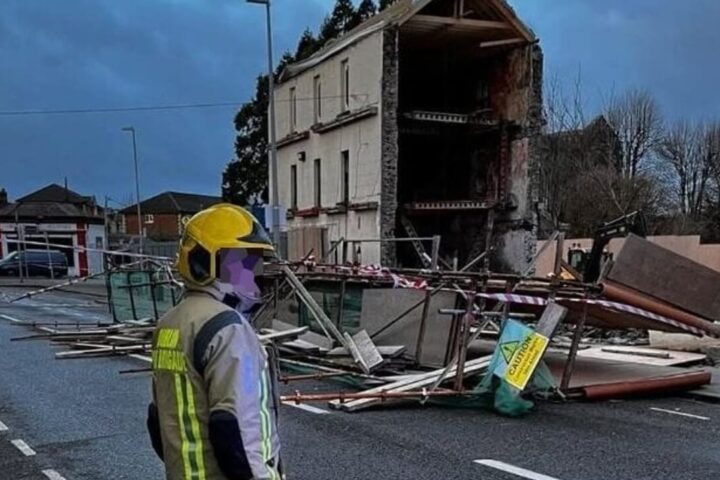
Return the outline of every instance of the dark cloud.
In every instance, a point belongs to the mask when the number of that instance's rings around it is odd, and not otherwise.
[[[2,0],[0,10],[0,110],[53,109],[246,101],[253,92],[256,75],[265,68],[264,13],[262,6],[247,4],[241,0],[70,0]],[[14,197],[50,182],[62,182],[64,176],[78,191],[125,200],[134,190],[130,140],[119,128],[131,124],[137,128],[141,170],[141,188],[144,196],[168,189],[218,193],[222,168],[232,155],[234,107],[203,110],[71,115],[57,115],[0,117],[0,182]],[[278,0],[274,2],[276,55],[293,46],[304,27],[319,24],[330,0]]]
[[[1,0],[0,5],[0,110],[82,108],[247,100],[252,93],[256,75],[265,68],[264,8],[237,0]],[[591,105],[600,105],[603,92],[644,85],[654,91],[668,116],[709,116],[720,109],[720,97],[715,94],[720,74],[713,50],[720,41],[720,31],[714,26],[720,16],[720,2],[713,0],[678,1],[674,0],[511,0],[521,16],[531,24],[543,41],[549,71],[570,79],[580,67]],[[14,196],[67,176],[72,186],[82,192],[124,199],[133,191],[130,142],[120,127],[131,124],[137,128],[144,196],[169,189],[217,193],[223,166],[232,155],[234,107],[206,110],[54,116],[0,117],[0,183]],[[276,55],[293,47],[303,28],[318,26],[333,0],[274,0]]]
[[[567,80],[576,77],[580,70],[588,101],[592,108],[598,108],[613,90],[617,92],[634,87],[647,88],[657,97],[669,119],[684,116],[703,117],[714,115],[720,110],[720,97],[715,92],[720,80],[720,64],[716,61],[715,46],[720,44],[720,29],[716,28],[720,15],[720,3],[716,0],[698,0],[686,1],[664,0],[513,0],[517,10],[532,26],[541,39],[546,56],[546,71]]]

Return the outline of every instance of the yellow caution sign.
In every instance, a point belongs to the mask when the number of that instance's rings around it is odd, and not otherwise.
[[[522,391],[526,386],[532,376],[547,347],[549,342],[548,338],[537,333],[533,333],[525,338],[520,345],[515,351],[509,363],[505,372],[505,379],[509,384]]]

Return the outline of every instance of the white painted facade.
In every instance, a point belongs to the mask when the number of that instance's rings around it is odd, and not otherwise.
[[[328,229],[328,238],[330,242],[343,238],[350,240],[380,238],[381,137],[382,30],[362,39],[328,59],[277,86],[275,90],[278,139],[281,145],[278,149],[278,189],[280,204],[296,214],[288,220],[288,229],[308,227],[323,227]],[[361,263],[371,264],[380,262],[380,243],[362,243]],[[342,151],[349,153],[348,203],[350,207],[345,212],[342,167]],[[321,131],[329,123],[358,113],[365,112],[363,117],[329,130]],[[294,166],[297,173],[297,204],[293,205],[291,181],[291,170]],[[320,205],[316,201],[316,159],[320,160]],[[294,134],[309,135],[304,139],[283,145],[283,140]],[[348,82],[345,83],[345,68],[347,64]],[[304,151],[304,162],[299,158]],[[345,84],[349,88],[345,96]]]
[[[34,233],[25,234],[28,241],[45,243],[45,232],[48,236],[50,244],[58,240],[63,244],[74,247],[72,264],[68,269],[68,276],[75,277],[83,275],[79,267],[87,262],[87,275],[103,272],[102,254],[98,252],[82,252],[77,248],[81,246],[81,233],[84,237],[85,247],[93,249],[106,249],[107,243],[104,226],[93,224],[85,224],[84,229],[79,230],[77,223],[36,223],[22,222],[18,224],[26,230]],[[10,245],[17,239],[17,225],[13,223],[0,223],[0,249],[1,257],[5,257],[11,251],[16,248]],[[43,249],[43,245],[28,244],[27,249]],[[51,245],[50,249],[58,249]]]

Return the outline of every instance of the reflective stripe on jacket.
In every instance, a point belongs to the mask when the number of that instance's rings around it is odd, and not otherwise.
[[[279,439],[277,431],[277,405],[272,374],[267,355],[251,325],[239,313],[207,294],[190,291],[182,301],[159,320],[153,341],[153,389],[154,403],[150,409],[148,425],[153,439],[153,444],[165,463],[167,480],[279,479]]]

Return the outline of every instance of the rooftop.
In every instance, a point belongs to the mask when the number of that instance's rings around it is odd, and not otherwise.
[[[162,214],[195,213],[215,204],[222,202],[222,197],[198,194],[168,191],[161,193],[143,201],[140,204],[141,209],[144,214]],[[136,212],[136,204],[121,210],[121,213],[128,214],[132,214]]]

